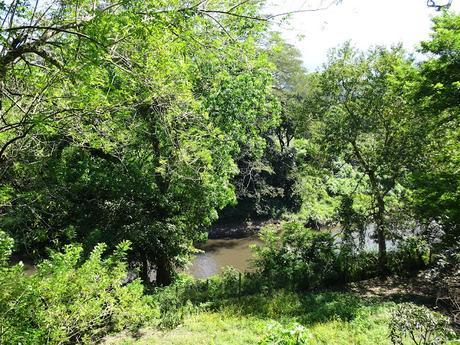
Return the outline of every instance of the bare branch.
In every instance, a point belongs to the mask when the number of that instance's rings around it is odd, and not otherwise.
[[[207,13],[205,13],[205,15],[212,19],[223,31],[233,42],[236,42],[235,38],[233,38],[226,28],[215,18],[209,14]]]
[[[99,45],[101,45],[101,43],[94,39],[94,38],[80,32],[71,30],[68,30],[68,28],[77,28],[81,26],[81,22],[80,24],[76,24],[68,25],[60,27],[46,26],[41,26],[27,25],[14,27],[4,30],[7,32],[25,30],[25,29],[30,30],[42,30],[60,32],[66,33],[80,37],[91,41]]]
[[[327,5],[322,7],[310,9],[304,9],[296,10],[288,12],[280,13],[272,15],[267,16],[265,20],[269,20],[278,17],[286,16],[292,14],[297,14],[301,13],[314,12],[323,11],[328,9],[334,5],[338,3],[338,1],[337,0],[333,0]]]
[[[4,154],[8,147],[14,143],[15,142],[26,137],[29,132],[36,126],[34,125],[32,125],[20,135],[14,137],[2,145],[1,149],[0,150],[0,162],[2,161]]]
[[[253,16],[246,15],[234,13],[235,12],[230,12],[222,10],[202,10],[198,9],[197,12],[199,13],[218,14],[231,16],[241,18],[259,21],[263,21],[265,22],[272,18],[276,17],[276,15],[272,16],[265,17]]]

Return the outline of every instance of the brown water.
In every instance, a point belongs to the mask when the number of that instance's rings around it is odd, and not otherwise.
[[[260,245],[261,243],[256,234],[255,236],[238,239],[220,239],[208,240],[206,243],[196,246],[204,252],[195,255],[190,266],[185,271],[196,279],[205,279],[220,273],[226,266],[231,266],[241,272],[253,270],[251,264],[254,258],[252,254],[251,245]],[[370,237],[374,229],[371,224],[367,229],[364,239],[364,244],[363,249],[369,251],[376,251],[378,247],[374,240]],[[30,275],[36,272],[35,266],[29,263],[25,263],[25,272]],[[326,229],[336,236],[337,241],[340,241],[340,228]],[[387,249],[391,250],[396,247],[391,241],[387,241]],[[354,240],[358,243],[358,237]],[[155,279],[153,274],[152,279]]]
[[[241,239],[223,239],[209,240],[204,244],[197,247],[205,252],[194,255],[191,266],[187,269],[187,273],[198,279],[204,279],[221,272],[227,266],[231,266],[241,272],[251,270],[251,263],[253,256],[249,245],[256,244],[260,244],[260,240],[255,236]]]

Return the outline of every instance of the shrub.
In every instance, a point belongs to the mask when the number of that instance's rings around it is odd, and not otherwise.
[[[327,232],[319,232],[306,228],[302,224],[295,222],[290,222],[283,225],[282,231],[279,235],[274,228],[265,228],[261,234],[261,238],[266,245],[255,249],[256,255],[256,266],[265,274],[271,277],[277,286],[285,286],[289,284],[297,288],[306,289],[323,285],[334,282],[338,279],[337,262],[337,249],[331,234]]]
[[[426,241],[420,237],[414,236],[405,239],[398,244],[398,249],[388,253],[388,265],[390,271],[396,274],[401,274],[410,273],[424,268],[428,261],[429,251],[429,247]]]
[[[269,281],[275,287],[284,287],[305,290],[339,283],[356,281],[375,277],[379,275],[378,253],[374,252],[361,250],[354,245],[347,242],[337,242],[329,231],[317,231],[306,228],[298,222],[287,222],[282,225],[281,229],[270,227],[263,228],[260,233],[260,237],[265,245],[254,247],[256,259],[255,264],[259,273]],[[428,248],[425,242],[417,236],[404,241],[398,250],[388,252],[388,265],[391,273],[400,275],[411,273],[425,266],[428,259]]]
[[[443,285],[449,280],[453,277],[460,277],[460,241],[452,243],[450,247],[445,248],[441,251],[435,256],[435,263],[429,272],[428,272],[431,279]]]
[[[436,286],[438,293],[437,304],[439,304],[450,312],[454,323],[458,326],[460,326],[460,247],[460,241],[458,241],[453,243],[450,247],[445,248],[435,256],[435,264],[431,269],[426,272],[426,278],[431,280]]]
[[[192,295],[192,291],[198,291],[198,287],[199,281],[195,281],[189,276],[181,273],[174,282],[174,283],[168,286],[157,288],[153,297],[159,309],[160,314],[158,326],[163,329],[171,329],[176,327],[181,324],[185,316],[198,309],[191,303],[201,300],[202,296],[196,293]]]
[[[311,336],[307,328],[297,323],[291,323],[285,327],[276,324],[274,325],[270,325],[267,331],[265,336],[259,343],[259,345],[299,345],[308,344],[308,341]]]
[[[344,282],[352,282],[371,278],[378,275],[378,253],[373,251],[359,251],[347,245],[341,245],[338,257],[338,264],[341,277]]]
[[[400,345],[406,343],[405,340],[408,340],[417,345],[437,345],[444,344],[447,340],[447,336],[450,332],[448,325],[449,323],[447,318],[437,313],[430,311],[427,307],[415,305],[411,303],[404,303],[398,305],[393,309],[389,325],[390,333],[390,338],[393,344]]]
[[[0,231],[0,284],[2,288],[0,294],[0,343],[42,344],[93,343],[101,338],[110,331],[135,330],[143,324],[153,320],[157,313],[150,299],[143,294],[143,287],[138,279],[127,284],[127,268],[125,262],[126,253],[129,248],[129,242],[121,243],[113,254],[104,259],[102,256],[106,247],[102,244],[95,247],[87,260],[82,262],[82,247],[69,245],[62,253],[56,252],[47,260],[38,265],[36,273],[28,277],[24,272],[22,264],[7,266],[8,257],[11,253],[12,241],[4,233]]]

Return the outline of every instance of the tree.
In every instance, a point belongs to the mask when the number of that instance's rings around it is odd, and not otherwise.
[[[271,94],[271,72],[264,55],[258,48],[266,21],[257,17],[261,4],[225,0],[192,5],[178,0],[139,2],[57,2],[49,8],[16,2],[2,8],[7,27],[3,37],[4,75],[2,89],[4,131],[0,135],[2,150],[2,202],[0,226],[14,236],[22,253],[44,255],[46,247],[59,247],[68,242],[83,242],[88,248],[98,242],[106,242],[112,250],[120,241],[128,239],[132,241],[131,264],[140,266],[143,279],[148,282],[151,268],[156,270],[158,284],[170,283],[176,265],[181,267],[193,249],[193,242],[203,238],[205,227],[216,219],[218,210],[235,198],[230,179],[237,171],[233,159],[240,142],[259,142],[259,133],[276,120],[277,106]],[[16,51],[15,58],[5,58],[11,51]]]
[[[303,107],[303,102],[308,90],[308,85],[305,68],[303,67],[300,52],[293,46],[285,42],[278,33],[273,32],[269,34],[264,52],[268,55],[268,60],[272,65],[273,83],[272,94],[279,104],[279,118],[277,122],[266,122],[265,131],[261,132],[264,141],[256,146],[244,143],[236,159],[240,173],[234,178],[237,196],[237,205],[225,208],[221,214],[221,218],[226,221],[236,218],[277,218],[284,212],[297,210],[299,203],[299,197],[294,193],[296,161],[296,149],[293,144],[298,119]]]
[[[304,109],[304,101],[308,94],[309,90],[309,80],[306,69],[304,68],[300,51],[290,44],[284,42],[278,33],[274,33],[271,38],[271,48],[269,51],[270,59],[276,68],[275,73],[275,79],[274,92],[280,101],[281,105],[281,123],[274,131],[278,140],[279,146],[282,151],[289,149],[294,138],[296,129],[300,115]]]
[[[424,116],[416,111],[411,99],[414,81],[418,76],[411,61],[405,57],[404,51],[398,47],[388,50],[378,47],[366,53],[358,52],[348,44],[344,46],[332,52],[323,71],[316,76],[317,82],[316,91],[312,93],[312,99],[309,103],[311,112],[315,118],[310,127],[316,129],[309,134],[314,134],[328,161],[342,160],[357,169],[364,176],[356,183],[365,187],[364,191],[370,196],[370,219],[375,225],[375,232],[379,249],[379,267],[382,274],[386,273],[386,242],[389,230],[388,223],[390,198],[394,197],[409,169],[420,156],[426,129]]]
[[[430,120],[427,124],[430,128],[429,143],[425,148],[425,157],[413,172],[412,177],[413,201],[419,218],[426,224],[428,228],[432,225],[440,226],[443,234],[444,244],[450,247],[460,236],[460,173],[458,169],[460,162],[460,147],[459,143],[460,129],[460,16],[447,12],[442,15],[434,18],[434,25],[430,40],[421,43],[421,52],[429,55],[428,59],[420,65],[423,78],[419,84],[417,96],[420,101],[420,109],[426,113]]]

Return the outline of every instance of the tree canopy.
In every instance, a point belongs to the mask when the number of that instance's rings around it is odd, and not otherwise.
[[[113,2],[76,1],[53,3],[48,7],[15,1],[8,6],[4,3],[2,7],[4,21],[1,84],[2,112],[1,147],[2,171],[2,225],[15,235],[23,252],[39,255],[50,245],[57,247],[70,241],[82,241],[89,246],[102,241],[114,245],[125,239],[132,240],[134,261],[142,262],[145,280],[150,266],[156,267],[159,280],[169,281],[175,265],[180,265],[191,250],[193,241],[202,238],[206,225],[216,218],[216,211],[234,199],[234,189],[229,180],[237,171],[233,159],[241,144],[257,146],[261,139],[259,134],[277,122],[278,103],[271,93],[271,66],[260,46],[266,22],[255,19],[261,4],[222,1],[193,5],[181,1]]]

